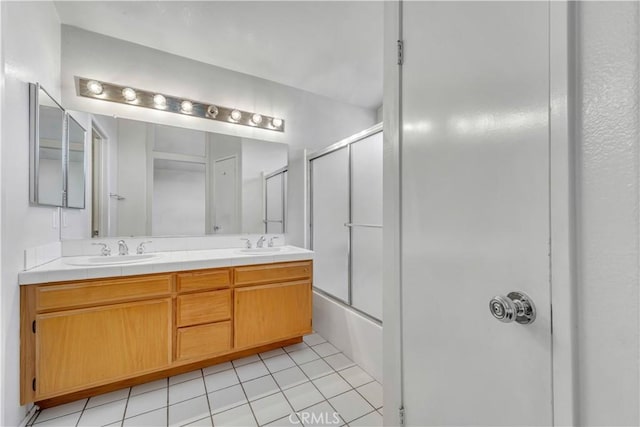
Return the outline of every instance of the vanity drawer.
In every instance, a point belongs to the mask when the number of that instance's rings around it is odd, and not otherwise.
[[[221,321],[231,319],[231,290],[221,290],[183,295],[177,296],[177,309],[176,322],[178,327]]]
[[[118,279],[100,280],[88,282],[80,282],[38,286],[36,290],[36,310],[40,311],[84,306],[101,305],[130,300],[168,295],[172,290],[172,275],[162,275],[160,276],[135,277],[124,279]]]
[[[231,348],[231,321],[227,321],[217,323],[181,328],[177,329],[177,352],[176,359],[181,360],[212,355],[229,351]]]
[[[220,289],[230,287],[232,269],[219,269],[200,272],[180,273],[177,277],[177,291],[182,292],[195,291],[199,290]]]
[[[235,286],[241,286],[251,285],[287,281],[311,279],[312,275],[312,261],[297,262],[248,266],[235,268]]]

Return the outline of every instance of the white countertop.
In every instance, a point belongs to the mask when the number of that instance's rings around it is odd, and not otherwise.
[[[19,283],[23,285],[98,278],[104,278],[135,275],[225,267],[282,262],[313,259],[313,251],[293,246],[278,246],[281,251],[266,253],[242,253],[239,248],[162,252],[154,252],[159,256],[149,260],[127,264],[88,266],[71,265],[67,263],[77,260],[90,258],[89,256],[75,257],[62,257],[48,263],[29,270],[24,271],[19,274]],[[116,260],[118,255],[112,255]]]

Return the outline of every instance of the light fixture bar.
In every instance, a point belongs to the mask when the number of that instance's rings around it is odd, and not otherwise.
[[[285,127],[284,120],[280,118],[218,105],[141,89],[75,76],[77,95],[89,98],[168,112],[200,118],[280,132],[284,132]],[[164,97],[165,103],[161,102]],[[96,90],[101,87],[101,91]],[[127,99],[124,94],[128,95]]]

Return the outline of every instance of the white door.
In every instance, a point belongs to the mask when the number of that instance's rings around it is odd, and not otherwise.
[[[238,225],[238,198],[237,175],[237,161],[236,156],[214,161],[214,171],[213,224],[213,233],[220,234],[232,234],[241,232]]]
[[[549,236],[549,3],[539,2],[403,2],[403,37],[405,44],[402,91],[402,252],[404,399],[406,422],[409,426],[482,425],[534,426],[552,424],[552,411]],[[499,322],[489,312],[489,300],[496,295],[506,295],[513,290],[527,293],[537,306],[537,319],[529,325]]]

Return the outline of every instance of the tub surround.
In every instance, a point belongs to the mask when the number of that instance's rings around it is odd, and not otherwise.
[[[68,265],[68,256],[21,274],[21,404],[36,401],[42,408],[177,374],[298,342],[312,330],[312,251],[281,245],[278,252],[247,254],[239,248],[158,253],[151,261],[125,265],[92,267]],[[87,260],[86,256],[72,258]]]

